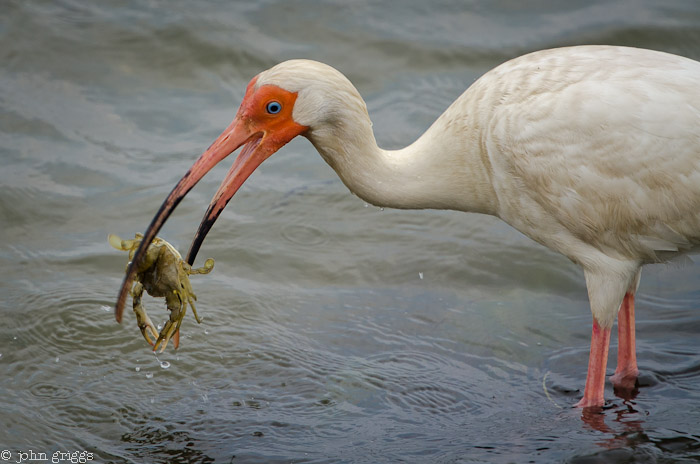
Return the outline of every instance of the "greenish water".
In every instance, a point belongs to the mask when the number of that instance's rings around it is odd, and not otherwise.
[[[700,459],[700,264],[648,267],[642,276],[637,313],[641,393],[627,402],[607,392],[612,407],[592,418],[570,407],[579,397],[585,378],[591,320],[582,273],[567,260],[536,245],[494,218],[453,212],[378,210],[351,196],[306,140],[294,141],[265,163],[238,193],[207,238],[199,256],[217,258],[213,274],[192,277],[204,323],[185,318],[181,348],[155,357],[141,338],[130,310],[118,326],[112,312],[127,256],[109,247],[106,236],[142,232],[178,178],[232,119],[250,77],[284,59],[308,56],[343,70],[366,98],[380,145],[391,149],[410,143],[476,78],[504,60],[537,49],[584,43],[606,43],[656,48],[700,60],[700,5],[697,1],[525,2],[404,2],[400,3],[282,1],[244,2],[9,1],[3,3],[0,23],[0,223],[0,459],[17,462],[31,451],[52,457],[55,451],[92,453],[93,462],[135,463],[416,462],[689,462]],[[211,197],[230,164],[224,161],[188,195],[160,234],[185,252]],[[151,316],[167,317],[158,300],[147,300]]]

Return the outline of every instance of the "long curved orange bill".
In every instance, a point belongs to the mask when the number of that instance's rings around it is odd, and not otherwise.
[[[205,174],[223,159],[242,146],[244,146],[214,197],[195,236],[187,258],[188,263],[192,264],[205,236],[228,202],[249,176],[262,162],[297,135],[303,134],[308,128],[295,122],[292,115],[297,94],[271,85],[255,88],[256,77],[249,84],[244,99],[234,120],[192,166],[177,184],[162,204],[146,231],[142,240],[127,270],[115,307],[115,319],[121,322],[125,302],[135,276],[148,247],[177,205]],[[261,110],[271,98],[282,110],[273,114],[266,114]]]
[[[146,250],[170,215],[185,196],[215,165],[242,145],[246,144],[231,170],[229,178],[234,170],[238,171],[236,178],[241,180],[239,186],[257,167],[265,158],[254,155],[263,137],[262,133],[251,133],[237,117],[229,126],[201,156],[186,173],[173,189],[163,203],[145,232],[141,243],[129,265],[119,293],[115,308],[115,317],[117,321],[121,322],[125,302],[133,281],[137,269],[145,255]]]

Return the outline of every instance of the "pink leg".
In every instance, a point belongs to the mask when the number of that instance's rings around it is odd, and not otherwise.
[[[583,398],[576,404],[576,407],[590,407],[597,406],[599,407],[604,405],[604,390],[607,360],[610,338],[611,328],[604,329],[600,327],[594,317],[593,325],[587,377],[584,394]]]
[[[634,389],[639,372],[637,367],[636,354],[635,331],[634,294],[628,292],[625,296],[618,315],[618,358],[617,367],[614,375],[611,380],[616,387],[627,389]]]

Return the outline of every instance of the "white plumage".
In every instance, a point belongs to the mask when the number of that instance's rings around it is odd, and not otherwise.
[[[457,99],[415,143],[399,151],[386,151],[377,147],[366,107],[359,93],[343,75],[327,65],[307,60],[287,61],[259,75],[257,85],[275,85],[300,95],[294,107],[294,120],[311,128],[306,135],[351,191],[374,205],[398,208],[440,208],[494,214],[538,242],[561,253],[583,266],[588,276],[615,277],[623,287],[604,299],[603,308],[592,308],[602,325],[609,327],[627,287],[642,264],[663,261],[679,251],[687,251],[700,242],[700,63],[678,56],[634,48],[599,46],[581,46],[537,52],[510,61],[485,74]]]
[[[386,207],[449,209],[495,215],[532,239],[580,264],[584,270],[594,322],[586,390],[579,406],[602,405],[610,329],[620,309],[618,366],[613,380],[617,386],[632,388],[638,373],[634,351],[634,297],[643,264],[663,261],[700,246],[700,62],[669,54],[625,47],[581,46],[532,53],[510,61],[485,74],[463,93],[418,140],[401,150],[389,151],[378,148],[365,104],[356,88],[338,70],[314,61],[292,59],[263,72],[251,81],[235,120],[194,165],[164,203],[143,240],[146,246],[182,197],[217,162],[240,146],[245,146],[211,204],[194,241],[187,261],[192,262],[201,242],[225,204],[260,163],[296,135],[305,135],[353,193],[374,205]],[[118,319],[126,292],[123,287],[117,307]]]
[[[351,83],[337,71],[323,64],[304,60],[288,61],[260,74],[256,85],[274,85],[299,94],[294,111],[295,121],[310,127],[307,136],[352,192],[373,205],[398,208],[438,208],[493,214],[534,240],[566,256],[584,268],[593,317],[603,329],[611,328],[626,292],[635,293],[642,265],[666,260],[700,245],[700,62],[665,53],[625,47],[583,46],[536,52],[510,61],[485,74],[457,99],[416,142],[401,150],[387,151],[377,147],[365,104]]]

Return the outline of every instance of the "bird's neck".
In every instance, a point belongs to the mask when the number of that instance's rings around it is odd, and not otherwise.
[[[476,135],[472,139],[464,126],[459,130],[442,116],[414,143],[400,150],[385,150],[378,148],[368,115],[364,113],[342,118],[335,123],[309,131],[307,137],[352,192],[365,201],[376,206],[405,209],[449,209],[490,214],[496,214],[497,200],[491,183],[490,164]],[[469,132],[476,134],[476,127]]]

